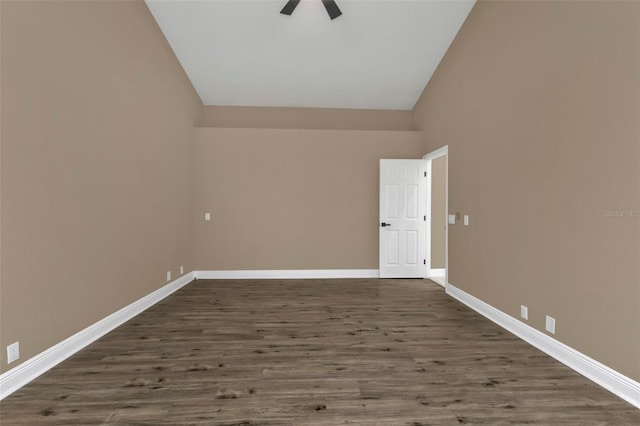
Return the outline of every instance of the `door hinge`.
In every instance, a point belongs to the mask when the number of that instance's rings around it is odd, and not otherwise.
[[[424,175],[424,177],[427,177],[427,173],[425,170]]]
[[[427,216],[425,214],[424,219],[425,222],[427,220]]]
[[[423,264],[427,265],[426,264],[426,259],[424,259],[423,262]]]

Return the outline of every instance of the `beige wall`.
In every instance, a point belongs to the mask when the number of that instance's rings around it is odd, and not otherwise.
[[[203,110],[202,118],[200,125],[204,127],[249,128],[315,129],[350,130],[414,130],[413,116],[412,111],[390,110],[367,110],[345,109],[313,108],[252,107],[206,106]]]
[[[180,264],[192,271],[192,141],[195,124],[201,111],[201,103],[143,1],[46,1],[2,1],[1,130],[2,147],[1,170],[1,325],[2,371],[19,364],[6,365],[5,346],[20,340],[20,363],[165,284],[165,274],[170,269],[176,278]]]
[[[607,217],[606,210],[640,210],[640,2],[528,2],[478,1],[415,108],[416,125],[423,130],[426,151],[449,144],[449,211],[470,215],[470,227],[449,226],[449,282],[518,319],[520,303],[529,306],[529,324],[543,331],[546,313],[556,318],[557,339],[638,381],[640,375],[640,216]]]
[[[1,95],[0,297],[1,371],[8,369],[3,347],[19,339],[21,346],[21,362],[165,284],[166,271],[205,269],[337,269],[378,268],[378,158],[416,158],[447,143],[450,148],[450,211],[471,215],[471,227],[450,226],[450,282],[517,318],[520,304],[529,305],[530,325],[543,330],[545,313],[556,317],[558,339],[639,381],[640,375],[640,218],[607,216],[605,210],[640,210],[640,5],[636,2],[478,2],[413,112],[221,107],[203,107],[143,2],[0,2],[2,56]],[[205,210],[213,214],[212,222],[202,220]],[[193,128],[194,123],[217,128]]]
[[[195,268],[201,270],[303,269],[378,269],[378,214],[379,158],[421,158],[423,150],[418,132],[199,128],[195,150]],[[211,222],[204,221],[204,212],[211,212]]]
[[[432,176],[431,190],[431,251],[431,269],[445,268],[446,234],[446,156],[442,156],[432,160],[431,172]]]

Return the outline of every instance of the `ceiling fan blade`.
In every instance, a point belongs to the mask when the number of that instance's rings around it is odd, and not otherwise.
[[[290,15],[291,15],[297,6],[300,1],[301,0],[289,0],[280,12],[281,14]]]
[[[342,13],[337,5],[334,0],[322,0],[323,4],[325,7],[331,19],[332,20],[342,15]]]

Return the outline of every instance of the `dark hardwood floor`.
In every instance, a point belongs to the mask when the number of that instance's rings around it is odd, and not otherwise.
[[[423,280],[201,280],[192,283],[88,347],[0,403],[1,425],[255,425],[457,425],[461,424],[618,425],[640,425],[640,411],[621,400],[450,298],[439,285]]]

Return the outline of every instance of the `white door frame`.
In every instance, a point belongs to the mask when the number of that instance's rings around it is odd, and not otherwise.
[[[449,210],[449,205],[448,201],[449,197],[448,179],[449,167],[448,144],[429,153],[422,157],[426,161],[427,179],[427,184],[426,211],[428,222],[426,227],[425,244],[426,251],[425,255],[428,260],[425,270],[425,278],[431,278],[431,217],[432,181],[432,160],[440,157],[446,155],[445,164],[446,164],[445,183],[445,213],[448,214]],[[448,282],[448,222],[445,216],[445,286]]]

